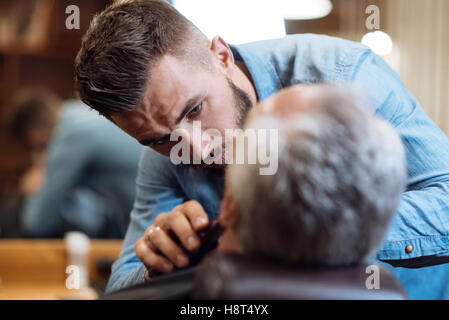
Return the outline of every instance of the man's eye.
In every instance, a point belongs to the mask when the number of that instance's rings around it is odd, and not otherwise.
[[[147,142],[146,146],[151,147],[159,146],[165,144],[165,142],[168,140],[164,138],[165,139],[162,139],[148,143]]]
[[[156,142],[154,142],[154,145],[162,145],[167,141],[164,139],[162,140],[160,140]]]
[[[202,107],[202,103],[201,103],[199,104],[195,107],[195,108],[190,111],[189,116],[191,118],[195,117],[196,116],[201,113]]]

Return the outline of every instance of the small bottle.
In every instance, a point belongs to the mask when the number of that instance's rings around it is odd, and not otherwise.
[[[89,283],[88,276],[89,262],[90,240],[86,235],[80,232],[69,232],[65,234],[65,240],[68,258],[68,265],[66,269],[68,276],[66,280],[66,287],[69,289],[82,289],[88,287]]]

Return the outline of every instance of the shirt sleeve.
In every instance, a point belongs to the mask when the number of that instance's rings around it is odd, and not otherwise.
[[[377,55],[367,49],[360,52],[357,63],[349,74],[351,80],[365,92],[374,103],[377,114],[390,122],[394,126],[401,138],[405,148],[409,175],[406,192],[403,193],[396,213],[393,219],[384,242],[378,253],[378,259],[392,263],[396,266],[408,267],[419,265],[431,265],[449,261],[449,139],[431,119],[425,113],[419,103],[407,90],[398,75]]]
[[[136,182],[136,197],[130,219],[130,223],[125,238],[121,254],[118,260],[113,264],[111,276],[109,280],[106,292],[111,292],[140,283],[144,282],[144,274],[146,269],[142,262],[137,258],[135,251],[135,244],[139,238],[143,235],[147,228],[153,224],[155,218],[159,213],[166,212],[170,212],[172,209],[186,201],[186,197],[179,185],[172,169],[174,165],[170,161],[170,159],[159,154],[149,148],[145,148],[142,154],[139,164]]]

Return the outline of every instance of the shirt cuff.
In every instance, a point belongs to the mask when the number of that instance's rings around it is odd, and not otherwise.
[[[383,261],[388,260],[401,260],[431,256],[442,257],[449,257],[449,236],[428,236],[408,240],[390,241],[385,241],[383,245],[378,252],[377,257],[378,259]]]
[[[145,278],[146,267],[142,264],[140,267],[135,270],[128,276],[127,283],[126,287],[128,287],[146,282],[147,281]]]

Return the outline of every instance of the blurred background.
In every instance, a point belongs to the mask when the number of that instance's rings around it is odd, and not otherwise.
[[[106,123],[97,123],[99,116],[86,113],[86,108],[76,99],[73,77],[73,62],[80,45],[81,39],[95,13],[102,11],[113,0],[0,0],[0,238],[63,238],[65,231],[80,231],[92,238],[109,238],[120,239],[124,233],[133,196],[135,172],[140,148],[134,145],[124,152],[129,156],[111,155],[116,161],[107,165],[81,160],[82,155],[93,151],[85,143],[88,137],[96,136],[95,128],[118,135],[102,153],[114,152],[114,144],[133,145]],[[363,42],[384,58],[400,75],[408,88],[418,99],[425,110],[444,132],[449,135],[449,18],[449,1],[445,0],[182,0],[171,0],[172,4],[193,22],[209,37],[220,34],[227,42],[235,44],[283,36],[296,33],[319,33]],[[88,217],[81,217],[75,222],[64,216],[58,223],[49,213],[61,210],[68,212],[87,212],[100,209],[101,220],[91,222]],[[114,183],[128,186],[119,194],[96,194],[97,188],[107,182],[110,186]],[[67,29],[66,21],[73,13],[73,4],[79,9],[79,28]],[[23,221],[21,215],[24,210],[38,210],[43,218]],[[36,198],[43,189],[56,189],[59,193],[45,200]],[[122,199],[121,203],[113,203],[114,208],[120,207],[120,212],[114,212],[103,205],[105,199]],[[113,182],[106,180],[110,172],[116,172],[121,169],[121,178]],[[11,250],[11,242],[4,248],[0,242],[0,260]],[[110,259],[118,254],[121,245],[118,241],[113,249],[108,249]],[[92,181],[88,180],[98,172],[100,167],[109,169]],[[45,170],[50,165],[59,169],[54,176]],[[65,198],[65,206],[55,208],[55,203]],[[95,225],[95,229],[83,229],[83,225]],[[75,172],[69,168],[84,167]]]
[[[95,12],[101,11],[109,2],[105,0],[101,1],[29,0],[2,0],[0,4],[0,105],[1,119],[6,120],[12,99],[23,88],[37,85],[46,87],[53,91],[63,99],[73,98],[75,94],[73,86],[73,61],[79,47],[81,37],[89,25],[89,21]],[[18,142],[6,135],[4,121],[2,121],[2,128],[0,138],[1,151],[0,162],[0,186],[2,194],[15,194],[18,190],[18,179],[25,168],[29,165],[30,157],[25,146],[15,143]],[[65,21],[68,15],[65,13],[66,7],[76,2],[83,14],[80,29],[69,30],[65,28]]]

